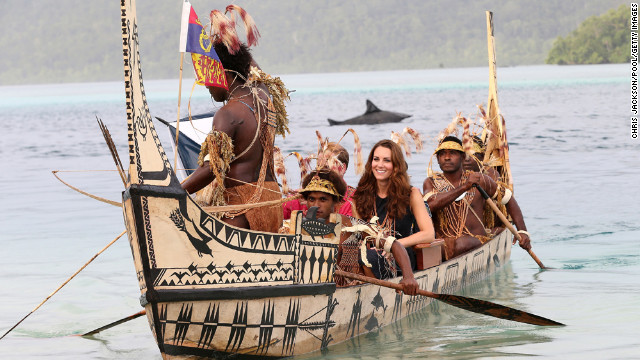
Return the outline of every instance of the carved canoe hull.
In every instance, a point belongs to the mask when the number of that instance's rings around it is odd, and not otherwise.
[[[314,238],[300,234],[301,214],[296,217],[296,234],[290,235],[263,233],[232,227],[203,212],[184,192],[141,189],[134,186],[125,191],[125,216],[142,296],[141,300],[160,350],[165,358],[182,358],[192,356],[216,358],[238,353],[245,357],[284,357],[316,351],[392,323],[425,307],[432,299],[396,294],[394,290],[367,284],[338,288],[332,283],[337,238]],[[449,293],[483,278],[510,259],[511,235],[503,232],[473,252],[414,274],[421,288],[440,293]],[[200,246],[194,245],[197,240],[205,242],[210,254]]]
[[[302,234],[300,213],[295,216],[293,234],[263,233],[229,226],[204,211],[182,190],[156,132],[145,96],[138,45],[135,0],[120,0],[128,138],[128,161],[127,187],[123,195],[123,212],[141,295],[141,305],[145,307],[151,329],[164,358],[217,358],[231,355],[248,358],[281,357],[316,351],[394,322],[426,306],[431,299],[396,294],[394,290],[370,285],[336,288],[333,278],[338,239],[332,235],[314,238]],[[504,232],[480,248],[460,257],[414,274],[421,287],[434,292],[450,292],[483,278],[509,259],[511,248],[510,235]],[[342,225],[338,222],[334,233],[339,234]]]

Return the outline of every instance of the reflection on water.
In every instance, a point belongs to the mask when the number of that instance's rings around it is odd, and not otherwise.
[[[397,322],[373,332],[354,338],[333,346],[324,354],[309,354],[297,358],[304,359],[313,359],[319,356],[323,359],[359,359],[376,358],[381,354],[395,354],[400,358],[437,358],[458,359],[476,359],[480,357],[508,356],[520,356],[524,354],[509,351],[509,347],[525,344],[543,343],[552,341],[552,337],[532,325],[522,324],[486,316],[471,312],[434,300],[422,310],[412,314]],[[497,272],[480,282],[468,286],[455,294],[486,300],[529,312],[525,304],[519,303],[517,293],[530,292],[534,285],[530,284],[520,288],[514,280],[516,276],[511,265],[501,267]]]
[[[640,334],[640,255],[636,187],[640,172],[637,162],[639,143],[629,138],[627,64],[599,66],[551,66],[517,67],[499,70],[499,97],[508,128],[511,162],[518,202],[522,207],[535,252],[544,264],[558,269],[541,272],[528,254],[514,245],[510,262],[492,276],[457,293],[498,303],[565,323],[566,327],[545,328],[492,318],[433,301],[426,309],[380,330],[331,347],[325,357],[347,359],[388,357],[462,359],[541,356],[547,359],[637,359],[640,347],[636,334]],[[25,94],[26,88],[0,87],[3,127],[0,148],[3,160],[0,227],[0,330],[9,328],[124,229],[121,210],[86,198],[62,186],[51,174],[51,170],[113,170],[113,162],[94,118],[101,117],[107,125],[122,157],[127,153],[124,98],[122,83],[28,86],[40,94]],[[276,141],[283,151],[312,152],[317,146],[315,130],[335,141],[345,134],[346,127],[328,126],[326,118],[346,118],[363,112],[365,99],[370,99],[382,108],[414,115],[401,123],[356,127],[364,156],[376,141],[409,126],[425,136],[425,151],[407,158],[412,184],[420,189],[437,135],[459,110],[465,115],[476,113],[476,105],[487,101],[486,69],[472,68],[401,72],[288,76],[284,81],[296,91],[289,106],[291,135]],[[146,319],[139,318],[103,332],[91,340],[69,335],[85,332],[140,311],[139,292],[129,244],[121,238],[0,343],[0,358],[95,359],[161,359]],[[117,172],[60,173],[64,180],[98,196],[118,201],[123,189]],[[151,114],[167,119],[176,118],[176,81],[145,82]],[[199,95],[192,98],[192,113],[211,111],[211,100]],[[299,183],[299,172],[293,156],[286,160],[290,185]],[[171,140],[163,127],[157,129],[166,150]],[[350,167],[345,178],[350,185],[357,184],[358,177]],[[351,151],[354,143],[348,135],[342,143]],[[323,358],[319,353],[300,358]]]

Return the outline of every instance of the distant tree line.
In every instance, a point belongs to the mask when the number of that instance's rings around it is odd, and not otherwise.
[[[502,0],[452,1],[420,0],[339,0],[308,1],[292,0],[240,0],[221,2],[206,0],[190,0],[202,22],[206,24],[213,6],[220,8],[232,2],[244,7],[254,18],[262,35],[259,46],[252,50],[260,66],[271,74],[467,67],[487,65],[485,9],[493,11],[498,66],[542,64],[557,37],[568,34],[587,18],[628,3],[623,0],[552,0],[524,1]],[[0,12],[0,85],[71,82],[122,81],[122,45],[120,23],[120,0],[95,1],[55,0],[21,1],[0,0],[0,8],[12,10]],[[178,39],[180,30],[180,16],[183,0],[137,0],[138,27],[144,79],[176,79],[179,73]],[[613,38],[601,45],[607,49],[620,42]],[[185,64],[185,77],[192,76],[189,64]],[[600,28],[594,23],[593,32]]]
[[[600,16],[592,16],[585,20],[576,30],[564,37],[560,36],[555,41],[545,62],[549,64],[589,64],[622,63],[630,61],[630,6],[622,5],[616,9],[613,9]]]

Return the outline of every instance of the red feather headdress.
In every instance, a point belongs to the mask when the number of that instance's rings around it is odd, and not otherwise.
[[[247,47],[257,45],[260,34],[252,17],[243,9],[236,5],[228,5],[225,10],[225,14],[221,13],[218,9],[210,12],[210,35],[214,40],[215,43],[223,43],[227,48],[231,54],[235,54],[240,48],[240,41],[236,29],[236,12],[244,24],[247,37]],[[229,16],[225,15],[228,12]]]

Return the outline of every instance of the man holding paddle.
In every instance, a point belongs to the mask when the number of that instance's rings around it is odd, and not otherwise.
[[[511,191],[501,183],[499,173],[492,167],[486,166],[481,169],[481,159],[484,159],[484,155],[485,149],[481,139],[474,135],[474,154],[471,156],[467,156],[463,162],[463,169],[478,172],[482,172],[489,176],[497,183],[499,188],[498,193],[501,186],[503,189],[501,195],[497,199],[500,204],[506,207],[506,211],[511,217],[517,229],[517,233],[520,234],[519,246],[528,252],[531,248],[530,239],[521,209]],[[495,227],[501,224],[500,220],[494,221]]]
[[[443,258],[447,260],[457,256],[480,246],[490,239],[490,234],[485,228],[482,218],[485,201],[473,185],[478,184],[492,196],[497,190],[497,183],[488,176],[477,172],[463,170],[462,165],[465,156],[461,140],[453,136],[447,136],[440,143],[435,152],[442,173],[436,173],[431,177],[426,178],[423,183],[424,198],[434,215],[433,220],[437,238],[443,238],[445,242]]]

